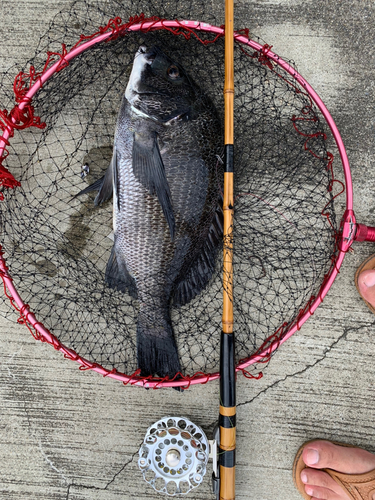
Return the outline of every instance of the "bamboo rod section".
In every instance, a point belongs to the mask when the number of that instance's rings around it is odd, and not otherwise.
[[[233,184],[233,152],[234,134],[233,129],[234,121],[233,117],[234,105],[234,71],[233,52],[234,48],[233,23],[234,19],[233,0],[226,0],[225,23],[225,78],[224,91],[225,113],[225,150],[224,195],[223,207],[224,219],[223,250],[224,254],[223,265],[223,308],[220,363],[220,412],[219,419],[220,439],[219,454],[220,500],[235,500],[235,459],[236,437],[236,412],[235,379],[234,343],[233,328],[233,227],[234,207]]]
[[[225,78],[224,89],[225,111],[225,145],[233,145],[234,140],[233,131],[233,113],[234,91],[234,66],[233,61],[234,39],[233,32],[234,34],[233,21],[234,13],[232,0],[226,0],[225,23]]]

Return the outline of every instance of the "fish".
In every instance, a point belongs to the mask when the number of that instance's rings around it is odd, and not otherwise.
[[[223,136],[222,125],[213,103],[178,62],[174,61],[157,46],[148,47],[141,45],[135,55],[131,72],[120,108],[115,131],[112,159],[104,176],[79,194],[99,190],[94,202],[97,206],[113,197],[113,219],[114,243],[105,272],[105,279],[109,287],[131,295],[139,304],[137,323],[137,360],[141,375],[175,379],[181,376],[181,366],[171,318],[171,307],[180,307],[187,304],[205,288],[214,272],[218,250],[223,238],[222,186],[223,168],[220,159],[223,149]]]

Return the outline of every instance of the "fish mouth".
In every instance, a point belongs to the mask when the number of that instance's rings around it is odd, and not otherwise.
[[[149,64],[152,64],[158,54],[162,52],[160,50],[158,47],[154,46],[149,49],[144,45],[141,45],[138,50],[136,56],[143,55]]]
[[[140,95],[157,95],[169,97],[171,96],[167,93],[162,92],[158,91],[139,91],[133,90],[135,94]]]
[[[159,48],[154,46],[149,50],[145,45],[141,45],[136,54],[134,59],[133,66],[125,93],[125,96],[130,103],[133,103],[135,99],[141,98],[142,96],[151,95],[169,98],[169,94],[153,87],[151,87],[142,82],[142,74],[147,66],[151,66],[157,57],[161,52]]]
[[[153,62],[144,56],[147,52],[146,47],[142,45],[139,48],[135,56],[131,73],[129,79],[127,87],[125,92],[125,96],[130,103],[132,103],[138,92],[139,86],[141,79],[141,75],[144,70],[145,66]]]
[[[156,113],[155,117],[164,114],[162,110],[169,100],[175,100],[175,93],[171,92],[171,88],[164,81],[166,75],[168,64],[173,64],[157,45],[149,48],[142,44],[138,49],[135,56],[132,69],[125,92],[125,97],[133,108],[145,113],[145,109],[148,109],[147,115]],[[159,120],[158,121],[166,122],[175,117],[168,114],[168,118]],[[158,83],[161,78],[163,80],[161,85]],[[178,112],[178,116],[182,113]],[[179,110],[182,107],[178,106]]]

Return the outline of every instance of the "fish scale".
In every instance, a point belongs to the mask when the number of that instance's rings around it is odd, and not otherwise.
[[[197,244],[202,239],[202,232],[208,233],[212,215],[217,203],[217,195],[209,207],[209,213],[205,221],[200,221],[207,198],[207,167],[202,158],[187,154],[189,145],[192,152],[198,150],[194,136],[198,128],[196,123],[176,123],[172,125],[157,125],[157,130],[162,142],[170,145],[162,155],[167,180],[171,190],[173,206],[176,220],[176,234],[174,240],[170,239],[168,226],[157,198],[151,195],[134,176],[131,153],[133,143],[134,117],[129,103],[124,101],[123,119],[120,120],[115,141],[117,147],[127,153],[127,159],[119,161],[119,186],[120,210],[114,207],[115,218],[116,252],[124,257],[128,271],[136,281],[138,295],[154,297],[161,296],[169,292],[173,284],[173,277],[185,263],[186,256],[193,253]]]

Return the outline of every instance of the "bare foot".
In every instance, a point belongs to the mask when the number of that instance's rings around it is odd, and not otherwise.
[[[311,496],[311,500],[351,500],[338,483],[325,472],[317,470],[325,468],[348,474],[362,474],[371,471],[375,468],[375,455],[362,449],[339,446],[327,441],[318,440],[307,444],[304,449],[302,455],[303,461],[308,467],[301,472],[301,479],[304,484],[307,495]],[[372,499],[375,500],[375,494]]]
[[[375,270],[372,269],[361,272],[358,278],[358,286],[361,296],[375,308]]]

